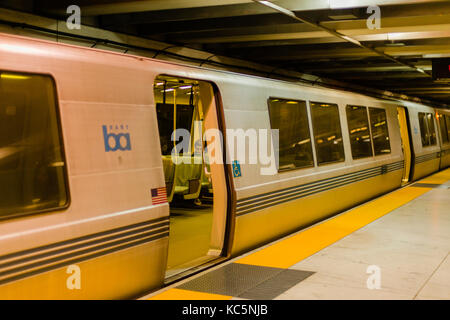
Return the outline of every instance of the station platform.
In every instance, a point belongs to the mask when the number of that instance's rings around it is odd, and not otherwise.
[[[450,168],[375,199],[260,248],[153,293],[142,298],[157,300],[209,300],[254,299],[262,300],[283,299],[450,299]]]

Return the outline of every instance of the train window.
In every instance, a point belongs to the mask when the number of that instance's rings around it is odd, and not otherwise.
[[[419,112],[418,114],[419,124],[421,136],[422,146],[428,146],[429,144],[428,133],[426,119],[426,114],[422,112]]]
[[[162,80],[156,82],[154,90],[160,137],[161,149],[163,155],[170,155],[177,143],[176,141],[172,141],[172,134],[175,129],[185,129],[189,132],[191,132],[194,116],[195,106],[198,101],[199,93],[198,85],[177,82],[173,81]],[[184,150],[182,151],[191,154],[191,150]]]
[[[0,218],[63,208],[68,204],[68,195],[62,143],[58,120],[55,87],[52,79],[47,76],[4,72],[0,72],[0,214]]]
[[[448,116],[442,114],[438,114],[439,123],[441,135],[442,137],[442,141],[444,144],[448,143],[450,138],[449,135],[449,129],[446,122],[446,118],[448,118]]]
[[[421,134],[422,146],[424,147],[429,146],[436,145],[436,135],[434,122],[433,115],[434,114],[430,113],[419,112],[418,115],[420,130]]]
[[[388,154],[391,152],[390,141],[387,123],[387,118],[385,109],[375,108],[371,108],[370,106],[369,111],[370,119],[372,136],[373,140],[374,150],[375,155],[379,155]]]
[[[335,104],[316,102],[310,102],[311,108],[313,128],[317,157],[318,165],[336,162],[341,162],[345,160],[345,156],[342,137],[338,106]]]
[[[436,130],[435,131],[434,114],[432,113],[427,113],[427,120],[429,132],[430,141],[430,145],[436,145],[437,141]]]
[[[358,106],[348,105],[346,108],[347,119],[351,146],[353,159],[356,159],[373,156],[372,146],[370,133],[368,116],[367,112],[367,108],[362,106]]]
[[[279,129],[279,171],[313,166],[312,148],[309,127],[306,105],[305,101],[290,100],[271,98],[269,101],[269,110],[271,129]]]

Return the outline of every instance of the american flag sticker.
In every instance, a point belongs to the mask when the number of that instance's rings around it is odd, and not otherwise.
[[[167,201],[167,197],[166,188],[164,187],[159,188],[151,189],[152,203],[153,205],[166,203]]]

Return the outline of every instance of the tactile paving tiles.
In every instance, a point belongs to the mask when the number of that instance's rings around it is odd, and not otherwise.
[[[176,288],[237,297],[251,299],[268,300],[273,299],[290,288],[309,277],[315,273],[310,271],[294,270],[268,267],[235,263],[231,263],[211,272],[205,274],[179,286]]]

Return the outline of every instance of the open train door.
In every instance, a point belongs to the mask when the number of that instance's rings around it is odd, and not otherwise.
[[[398,106],[397,108],[400,131],[404,158],[404,167],[402,181],[402,185],[407,184],[411,180],[412,168],[412,146],[410,130],[409,122],[408,111],[406,107]]]
[[[163,75],[156,77],[154,85],[154,93],[167,193],[170,206],[170,221],[169,244],[166,274],[166,282],[170,282],[209,265],[224,257],[224,248],[227,220],[228,189],[223,156],[219,114],[219,97],[213,84],[206,81]]]

